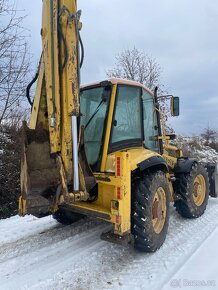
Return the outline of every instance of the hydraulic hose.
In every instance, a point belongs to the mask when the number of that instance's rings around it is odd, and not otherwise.
[[[81,11],[79,11],[74,15],[72,14],[71,16],[69,9],[65,6],[63,6],[59,13],[58,26],[58,32],[60,37],[63,42],[64,48],[64,61],[61,68],[61,72],[64,69],[67,63],[69,55],[68,51],[67,44],[66,40],[61,28],[61,21],[60,19],[62,15],[66,12],[68,13],[71,19],[75,18],[75,25],[76,33],[79,41],[78,50],[80,44],[81,53],[81,57],[79,61],[80,67],[81,68],[83,64],[84,60],[84,47],[80,34],[77,21],[79,21],[80,15],[81,15]]]
[[[61,71],[62,73],[67,63],[69,55],[67,45],[66,40],[63,34],[60,23],[60,17],[59,15],[58,28],[58,32],[60,37],[63,42],[64,50],[64,61],[60,69],[61,69]]]
[[[80,33],[78,33],[79,37],[79,41],[81,49],[81,56],[80,63],[80,67],[81,69],[84,61],[84,53],[85,55],[84,51],[84,47],[82,39]]]
[[[26,96],[29,103],[32,108],[33,104],[33,103],[30,96],[30,91],[32,86],[36,81],[38,78],[39,74],[38,70],[36,74],[30,83],[28,85],[26,89]]]

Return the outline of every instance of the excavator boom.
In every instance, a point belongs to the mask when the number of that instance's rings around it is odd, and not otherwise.
[[[36,211],[37,206],[39,210],[39,214],[46,214],[48,211],[48,203],[43,196],[51,195],[51,192],[57,191],[57,187],[62,188],[66,196],[68,192],[67,184],[72,184],[72,192],[85,196],[87,195],[84,177],[78,158],[79,119],[80,111],[79,95],[80,81],[80,48],[79,50],[80,37],[79,32],[82,26],[80,19],[81,11],[77,11],[76,1],[68,0],[43,0],[43,9],[41,34],[42,38],[42,54],[39,66],[37,86],[33,104],[32,105],[32,112],[29,126],[24,124],[24,136],[25,144],[23,152],[21,171],[21,187],[23,200],[27,200],[26,206],[29,213]]]

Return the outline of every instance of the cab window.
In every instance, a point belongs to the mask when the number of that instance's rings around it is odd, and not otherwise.
[[[115,110],[113,122],[112,127],[112,134],[111,143],[114,144],[126,143],[130,144],[142,139],[142,128],[141,119],[142,121],[141,112],[141,88],[139,87],[130,86],[122,85],[118,85],[116,100],[115,105]]]
[[[144,144],[147,149],[158,152],[158,143],[157,138],[158,134],[157,117],[157,113],[155,109],[154,100],[153,96],[145,90],[143,88],[143,117],[144,137]]]

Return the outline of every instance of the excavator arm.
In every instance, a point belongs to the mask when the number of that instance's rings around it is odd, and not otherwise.
[[[38,215],[44,215],[49,213],[53,204],[57,204],[57,200],[61,194],[67,199],[80,200],[87,200],[89,196],[86,186],[86,176],[89,181],[89,188],[94,186],[95,182],[94,178],[83,154],[83,159],[79,161],[78,149],[80,132],[79,127],[80,105],[79,95],[80,87],[80,69],[81,61],[79,44],[80,40],[79,32],[82,26],[80,19],[81,11],[77,11],[76,1],[70,0],[43,0],[43,9],[41,34],[42,38],[42,55],[40,60],[37,84],[29,126],[24,123],[23,130],[24,145],[21,166],[21,184],[20,213],[25,214],[26,212]]]

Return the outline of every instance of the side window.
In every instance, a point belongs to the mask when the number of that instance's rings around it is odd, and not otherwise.
[[[157,120],[157,116],[154,104],[154,100],[153,96],[149,94],[146,90],[143,90],[143,121],[144,129],[145,147],[153,151],[159,151],[157,138],[158,134]]]
[[[116,98],[116,106],[113,124],[112,133],[112,143],[115,143],[130,140],[142,139],[141,114],[141,88],[139,87],[120,85],[118,88],[118,92]]]

